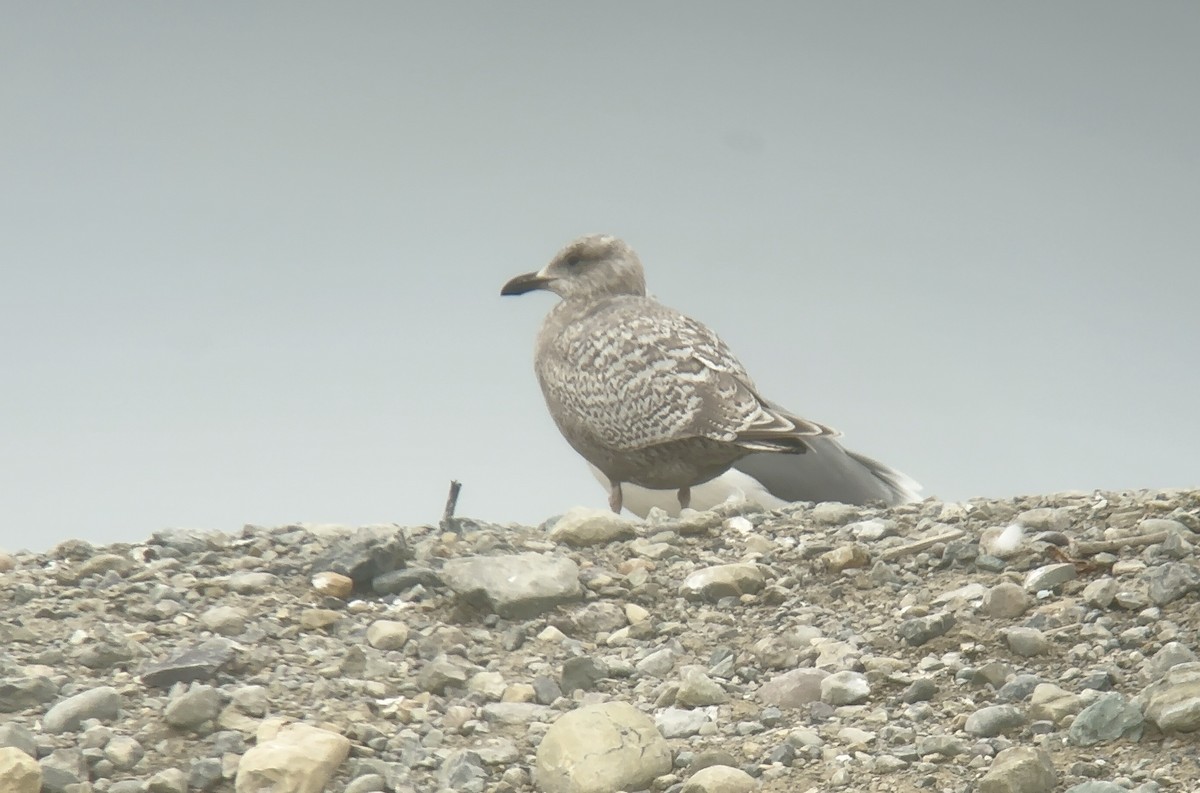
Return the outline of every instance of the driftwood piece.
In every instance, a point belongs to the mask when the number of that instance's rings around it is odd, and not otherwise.
[[[1158,532],[1151,534],[1133,536],[1114,540],[1090,542],[1081,542],[1073,544],[1072,550],[1078,555],[1092,555],[1100,553],[1111,553],[1116,552],[1125,547],[1141,547],[1161,543],[1168,538],[1170,532]]]
[[[450,484],[449,491],[444,510],[439,526],[443,532],[457,531],[457,525],[454,519],[454,515],[461,487],[461,483],[456,480],[452,480]]]
[[[949,542],[963,537],[966,533],[958,528],[953,530],[884,551],[879,555],[882,560],[889,561],[911,554],[920,552],[940,543]]]

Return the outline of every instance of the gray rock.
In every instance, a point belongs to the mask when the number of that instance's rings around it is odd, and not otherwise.
[[[493,738],[480,743],[474,744],[474,750],[486,766],[509,766],[519,761],[522,755],[516,744],[507,738]]]
[[[794,670],[772,678],[759,689],[758,696],[764,704],[772,705],[783,708],[797,708],[821,700],[821,683],[830,674],[824,670],[805,668]]]
[[[353,779],[346,787],[344,793],[381,793],[387,789],[387,779],[382,775],[371,773],[367,773]]]
[[[979,782],[978,793],[1052,793],[1057,786],[1057,774],[1050,756],[1045,750],[1026,747],[1010,747],[998,753],[988,771]]]
[[[701,707],[720,704],[726,702],[729,698],[727,693],[721,685],[710,678],[700,666],[686,666],[681,669],[679,687],[675,697],[675,703],[683,707]]]
[[[107,669],[127,662],[135,658],[135,650],[130,643],[122,641],[110,641],[102,640],[82,648],[76,658],[80,664],[91,669]]]
[[[852,521],[860,516],[860,508],[837,502],[823,502],[815,505],[809,514],[813,522],[819,525],[830,526],[839,526]]]
[[[733,563],[714,566],[695,571],[688,576],[680,587],[680,594],[689,599],[702,600],[715,602],[725,597],[735,597],[745,594],[752,594],[761,590],[765,583],[762,572],[756,564],[742,563]]]
[[[181,769],[171,768],[154,773],[147,781],[146,786],[147,793],[188,793],[188,777]]]
[[[412,567],[393,571],[376,576],[371,580],[371,588],[377,594],[381,595],[401,593],[419,586],[426,588],[432,588],[444,585],[437,571],[428,568]]]
[[[455,791],[467,791],[477,788],[482,790],[481,782],[488,776],[482,759],[477,752],[470,750],[458,750],[450,753],[442,764],[438,771],[438,779],[443,788],[447,788]]]
[[[1143,663],[1142,671],[1146,678],[1152,681],[1162,677],[1170,668],[1183,664],[1197,662],[1197,656],[1190,648],[1177,641],[1172,641],[1167,643],[1153,656]]]
[[[1125,787],[1112,782],[1104,781],[1087,781],[1070,787],[1063,793],[1130,793],[1129,789]]]
[[[1080,711],[1070,726],[1068,736],[1072,743],[1082,746],[1088,746],[1103,742],[1112,741],[1122,737],[1137,740],[1141,735],[1144,721],[1141,709],[1118,692],[1111,692],[1104,695]]]
[[[1056,563],[1042,566],[1030,571],[1026,576],[1023,587],[1030,592],[1037,592],[1047,590],[1053,590],[1065,583],[1074,580],[1078,577],[1078,573],[1074,565],[1070,563]]]
[[[1004,637],[1009,648],[1014,654],[1024,657],[1032,657],[1044,654],[1048,652],[1050,645],[1049,641],[1041,631],[1035,628],[1027,627],[1015,627],[1004,631]]]
[[[901,700],[908,704],[919,702],[925,702],[931,700],[936,696],[938,689],[937,685],[931,678],[919,678],[911,683],[901,695]]]
[[[653,780],[671,770],[672,760],[670,749],[650,718],[626,702],[615,701],[581,708],[566,713],[550,726],[536,750],[535,782],[540,793],[609,793],[620,790],[640,790],[648,788]]]
[[[492,724],[505,725],[526,725],[531,722],[540,721],[546,718],[552,711],[546,706],[534,703],[522,702],[499,702],[486,704],[482,709],[484,720]]]
[[[0,724],[0,747],[9,747],[17,749],[33,758],[37,758],[37,744],[33,733],[19,724],[10,722]]]
[[[145,750],[137,740],[129,736],[117,735],[107,741],[103,749],[104,757],[113,764],[114,768],[120,771],[127,771],[132,769],[145,757]]]
[[[631,538],[636,536],[634,525],[628,520],[608,510],[600,510],[581,507],[576,507],[561,516],[555,523],[550,532],[550,540],[574,547],[587,547]]]
[[[656,712],[654,716],[654,724],[659,731],[666,739],[684,738],[696,735],[709,720],[708,713],[702,709],[668,707]]]
[[[357,586],[367,586],[372,584],[373,579],[404,567],[411,554],[404,536],[399,527],[361,527],[353,535],[337,538],[328,549],[314,560],[311,566],[311,573],[331,571],[351,578]]]
[[[1068,691],[1056,685],[1043,683],[1036,686],[1030,698],[1030,705],[1028,711],[1029,718],[1033,720],[1045,720],[1057,725],[1063,724],[1067,718],[1079,713],[1084,707],[1084,699],[1079,695]]]
[[[870,698],[871,688],[865,676],[858,672],[842,671],[828,676],[821,681],[821,701],[836,707],[863,703]]]
[[[98,719],[104,721],[111,721],[118,718],[122,702],[121,696],[116,689],[108,686],[102,686],[85,691],[58,702],[44,715],[42,728],[45,732],[53,734],[78,730],[83,721],[89,719]]]
[[[467,557],[448,560],[442,569],[442,577],[448,587],[473,606],[491,611],[502,617],[513,619],[529,619],[560,605],[580,599],[583,591],[579,581],[579,568],[574,562],[564,556],[546,556],[534,553],[512,555]]]
[[[67,787],[89,781],[88,769],[82,751],[72,748],[62,748],[54,750],[39,761],[42,773],[42,793],[68,793]]]
[[[1184,562],[1169,562],[1151,568],[1146,576],[1150,601],[1160,606],[1173,602],[1192,592],[1200,591],[1200,568]]]
[[[1190,662],[1173,666],[1159,679],[1148,686],[1138,696],[1134,702],[1145,712],[1145,718],[1153,723],[1164,732],[1195,732],[1200,730],[1200,662]]]
[[[222,761],[217,758],[201,758],[191,762],[187,777],[187,784],[192,790],[209,791],[217,787],[223,779]]]
[[[657,678],[665,677],[673,670],[677,656],[673,649],[665,647],[651,653],[636,663],[635,668],[641,674]]]
[[[367,643],[372,647],[384,651],[400,650],[409,640],[409,629],[406,623],[394,620],[376,620],[368,626],[366,634]]]
[[[147,665],[141,673],[141,680],[145,685],[159,687],[168,687],[176,683],[205,680],[214,677],[220,668],[234,656],[234,645],[230,640],[223,638],[215,638],[187,648],[164,661]]]
[[[1018,730],[1026,724],[1026,720],[1020,709],[1012,705],[1005,704],[985,707],[974,712],[967,718],[964,728],[969,735],[979,737],[990,738]]]
[[[170,528],[154,533],[148,544],[161,546],[172,551],[178,556],[191,556],[198,555],[208,550],[217,550],[226,546],[229,540],[228,536],[221,532],[209,530],[178,528]]]
[[[595,689],[598,683],[608,675],[608,669],[602,660],[589,656],[581,656],[568,659],[563,663],[560,679],[561,690],[569,693],[578,690],[590,691]]]
[[[563,695],[563,690],[556,681],[551,678],[544,675],[539,675],[534,677],[532,684],[534,691],[534,698],[537,703],[543,705],[549,705]]]
[[[425,664],[418,675],[416,681],[421,690],[440,695],[445,693],[448,688],[465,688],[472,671],[446,655],[442,654]]]
[[[1033,530],[1063,532],[1071,526],[1076,509],[1072,507],[1039,507],[1022,511],[1017,515],[1016,522],[1025,527]]]
[[[245,629],[246,621],[246,615],[241,609],[230,606],[217,606],[206,611],[200,615],[199,620],[203,626],[214,633],[224,636],[235,636],[242,633]]]
[[[950,612],[942,612],[935,614],[906,620],[900,624],[898,631],[900,638],[912,646],[921,646],[931,640],[947,633],[955,624],[955,617]]]
[[[595,601],[574,609],[571,618],[576,634],[595,636],[602,633],[611,633],[625,626],[627,621],[624,611],[619,604],[606,601]]]
[[[983,601],[983,612],[988,616],[999,619],[1011,619],[1022,616],[1033,604],[1033,599],[1025,589],[1015,583],[1003,582],[988,589]]]
[[[1030,674],[1019,674],[1008,681],[996,691],[996,698],[1001,702],[1016,702],[1028,699],[1042,681],[1038,676]]]
[[[932,599],[933,605],[944,605],[948,603],[966,603],[981,600],[986,597],[988,590],[983,584],[976,582],[957,587],[949,591],[943,592]]]
[[[740,769],[722,765],[711,765],[694,773],[682,786],[679,793],[750,793],[759,787],[758,782],[751,775]]]
[[[231,703],[237,710],[250,716],[261,717],[265,716],[269,707],[269,698],[267,689],[259,685],[251,685],[237,688],[233,693]]]
[[[252,595],[265,593],[277,590],[280,586],[280,579],[276,575],[261,571],[240,571],[232,574],[228,577],[226,584],[230,590],[242,595]]]
[[[143,782],[139,780],[126,779],[113,782],[108,789],[108,793],[145,793]]]
[[[1085,603],[1095,608],[1106,609],[1111,605],[1115,598],[1119,589],[1118,583],[1114,578],[1106,576],[1089,582],[1083,590],[1082,597]]]
[[[951,735],[930,735],[918,739],[915,749],[915,754],[922,758],[927,758],[932,756],[944,758],[952,758],[963,754],[967,751],[965,743],[960,739]]]
[[[199,728],[207,722],[215,720],[220,712],[222,703],[218,691],[211,686],[200,684],[192,684],[189,690],[171,699],[164,710],[164,720],[171,726],[177,729],[192,730]]]
[[[24,710],[54,699],[58,694],[58,687],[48,678],[41,675],[31,677],[14,677],[0,678],[0,712],[11,712]]]

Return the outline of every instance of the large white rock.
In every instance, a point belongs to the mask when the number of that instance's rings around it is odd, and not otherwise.
[[[670,748],[649,717],[627,702],[609,702],[585,707],[568,712],[551,725],[539,745],[536,758],[535,783],[540,793],[609,793],[622,790],[642,790],[648,788],[653,779],[669,772],[673,766]]]
[[[236,793],[322,793],[338,767],[349,756],[350,740],[333,732],[301,723],[288,724],[280,727],[277,722],[266,722],[259,732],[259,743],[244,754],[238,765],[235,784]]]
[[[12,747],[0,747],[0,793],[39,793],[42,786],[42,774],[41,769],[37,761],[19,749]]]

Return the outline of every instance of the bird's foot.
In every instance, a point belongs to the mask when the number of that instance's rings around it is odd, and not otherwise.
[[[678,499],[681,510],[687,509],[690,503],[690,487],[684,487],[678,489]]]
[[[610,483],[609,505],[613,512],[617,514],[621,513],[623,505],[623,499],[622,486],[620,482]]]

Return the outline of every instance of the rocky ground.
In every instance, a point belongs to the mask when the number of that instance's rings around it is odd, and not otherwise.
[[[927,502],[890,509],[821,504],[763,513],[743,504],[678,520],[625,521],[602,512],[576,511],[536,528],[457,520],[457,532],[431,527],[247,527],[239,535],[166,530],[143,544],[99,547],[71,540],[44,554],[0,554],[0,792],[345,791],[543,793],[802,791],[974,791],[1006,793],[1200,790],[1200,491],[1074,494],[963,503]]]

